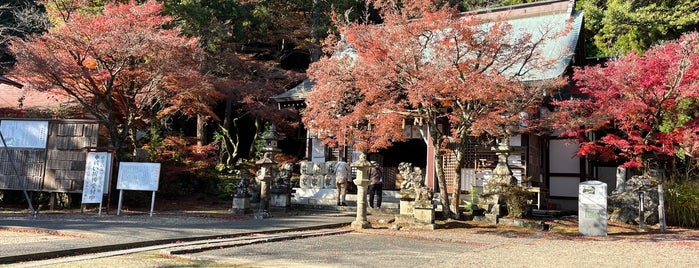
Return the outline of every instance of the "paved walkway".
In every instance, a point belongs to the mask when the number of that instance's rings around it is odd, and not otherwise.
[[[349,225],[355,218],[354,214],[338,212],[317,212],[292,215],[274,216],[256,220],[251,214],[243,217],[224,217],[205,217],[193,215],[154,215],[151,218],[148,214],[128,215],[64,214],[41,214],[35,219],[27,214],[14,214],[0,213],[0,265],[41,258],[71,255],[77,252],[96,252],[152,245],[160,243],[240,236],[258,233],[283,232],[287,231],[332,228]]]
[[[382,219],[385,224],[366,230],[273,243],[263,243],[192,253],[176,254],[181,257],[214,262],[219,265],[263,267],[456,267],[478,266],[483,267],[699,267],[699,231],[672,229],[665,234],[626,232],[615,231],[614,235],[603,237],[586,237],[575,235],[560,235],[553,232],[520,232],[488,226],[478,227],[456,221],[452,227],[430,231],[405,229],[395,230],[389,227],[390,215],[369,215],[372,220]],[[209,215],[157,214],[150,218],[147,214],[130,215],[58,214],[43,214],[36,220],[25,214],[11,214],[0,212],[0,265],[21,266],[24,260],[70,255],[76,252],[91,252],[123,249],[198,239],[233,237],[259,233],[332,228],[349,225],[355,216],[349,212],[294,212],[256,220],[250,214],[242,218],[227,214]],[[77,265],[84,267],[152,267],[102,258]],[[75,263],[65,263],[65,267],[74,267]]]

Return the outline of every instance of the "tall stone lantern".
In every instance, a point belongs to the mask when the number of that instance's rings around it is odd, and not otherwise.
[[[369,176],[369,171],[372,165],[367,159],[366,155],[362,153],[357,161],[353,162],[350,166],[357,169],[357,176],[353,181],[357,187],[357,213],[355,221],[351,222],[351,227],[355,229],[364,229],[371,228],[371,224],[367,219],[367,187],[370,183]]]
[[[281,151],[277,146],[277,141],[282,138],[277,133],[275,127],[272,125],[267,133],[263,134],[260,138],[264,141],[264,147],[259,151],[263,152],[263,157],[259,160],[255,162],[259,169],[256,179],[260,184],[260,197],[261,201],[260,208],[266,214],[268,213],[270,202],[270,192],[271,184],[279,174],[277,163],[274,159],[274,153]]]
[[[509,138],[502,138],[495,147],[491,148],[499,158],[495,168],[493,170],[493,174],[488,184],[486,192],[490,194],[489,207],[490,207],[486,214],[486,219],[488,222],[497,223],[497,219],[504,215],[502,208],[505,206],[503,197],[501,193],[502,187],[506,185],[513,185],[517,183],[517,179],[513,175],[513,173],[508,164],[508,158],[513,149],[509,144]]]

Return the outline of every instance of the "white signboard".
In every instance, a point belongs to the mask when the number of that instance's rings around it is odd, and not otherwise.
[[[104,194],[108,192],[108,186],[111,163],[111,154],[107,152],[88,152],[87,155],[83,189],[82,196],[82,203],[102,203],[102,198]]]
[[[46,148],[46,144],[48,135],[48,121],[32,121],[10,120],[2,120],[0,123],[0,130],[8,147],[27,148],[37,148],[41,149]]]
[[[121,162],[119,166],[117,189],[124,190],[156,191],[157,191],[158,187],[160,171],[160,163],[130,162]]]

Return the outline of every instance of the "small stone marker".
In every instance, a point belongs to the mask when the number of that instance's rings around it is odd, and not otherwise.
[[[579,233],[583,235],[592,236],[607,236],[607,184],[596,180],[592,180],[579,183]]]

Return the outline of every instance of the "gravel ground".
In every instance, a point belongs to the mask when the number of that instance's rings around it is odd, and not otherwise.
[[[552,231],[546,232],[516,228],[497,227],[471,222],[454,222],[443,224],[454,228],[431,230],[392,230],[388,224],[373,224],[374,228],[343,235],[288,241],[209,251],[187,256],[191,259],[213,261],[223,264],[257,267],[466,267],[470,266],[485,267],[699,267],[699,230],[671,229],[662,235],[655,230],[639,233],[634,226],[612,225],[609,230],[611,235],[604,237],[585,237],[577,234],[577,224],[573,216],[565,220],[554,223]]]
[[[439,223],[440,229],[426,230],[403,228],[399,230],[392,229],[387,217],[371,217],[373,228],[345,234],[252,245],[215,250],[181,256],[165,255],[156,251],[54,265],[52,267],[362,267],[466,267],[470,266],[487,267],[699,267],[699,230],[672,228],[661,234],[655,229],[643,232],[638,231],[636,226],[615,225],[611,223],[606,237],[586,237],[578,235],[576,217],[569,217],[552,223],[552,230],[547,232],[526,229],[487,225],[469,221],[452,221]]]

